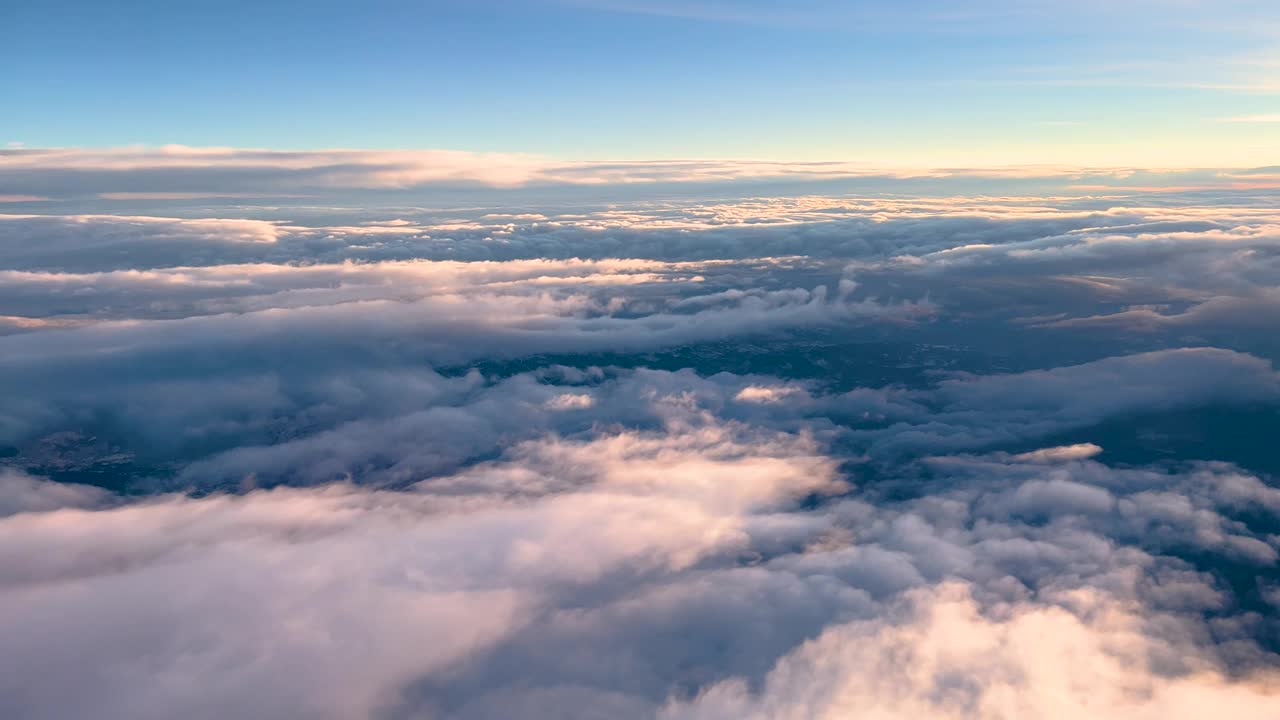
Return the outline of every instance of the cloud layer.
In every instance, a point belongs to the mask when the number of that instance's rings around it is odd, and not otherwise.
[[[1274,178],[1239,178],[1239,171],[1167,169],[1150,171],[1134,168],[1082,168],[1044,165],[988,168],[885,167],[858,161],[786,162],[755,159],[682,159],[643,161],[562,161],[532,155],[435,150],[346,150],[293,151],[172,145],[159,147],[81,148],[0,148],[0,195],[14,202],[95,197],[109,201],[151,201],[330,198],[356,190],[390,191],[416,189],[457,190],[566,187],[574,190],[568,197],[588,195],[590,189],[614,186],[664,188],[678,191],[681,187],[800,186],[828,183],[850,183],[882,193],[885,186],[915,191],[967,184],[1036,187],[1087,185],[1115,188],[1153,186],[1173,187],[1195,185],[1221,189],[1243,184],[1275,188]]]
[[[689,165],[553,166],[525,157],[170,150],[5,152],[0,179],[58,199],[0,216],[0,683],[0,716],[19,718],[641,718],[1202,717],[1208,709],[1269,718],[1280,699],[1280,491],[1268,439],[1279,421],[1280,220],[1267,171],[1191,175],[1217,188],[1147,189],[1152,173],[1110,173],[1106,191],[1081,172],[1025,195],[955,194],[682,195],[625,201],[551,200],[532,190],[479,204],[408,202],[398,186],[701,183],[714,175],[857,174],[853,168]],[[380,202],[337,198],[346,187],[384,187]],[[66,198],[111,193],[89,208]]]

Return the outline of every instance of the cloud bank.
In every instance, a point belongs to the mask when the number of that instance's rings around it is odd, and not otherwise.
[[[0,179],[58,199],[0,215],[0,673],[0,716],[18,718],[712,718],[1199,718],[1211,710],[1267,719],[1280,701],[1280,467],[1268,443],[1279,419],[1280,222],[1269,170],[1192,174],[1209,185],[1149,189],[1153,172],[1111,173],[1105,190],[1065,190],[1094,180],[1074,174],[1019,195],[979,193],[957,172],[953,193],[701,194],[692,187],[712,177],[859,172],[850,168],[696,164],[551,167],[534,157],[381,153],[171,150],[4,151]],[[539,185],[668,183],[689,184],[681,195],[570,201],[539,195]],[[400,190],[453,184],[505,187],[476,205]],[[342,200],[343,187],[378,192]]]
[[[527,188],[570,188],[578,197],[596,187],[646,188],[679,192],[682,187],[797,187],[825,183],[852,183],[862,188],[932,189],[946,195],[947,183],[1045,188],[1078,185],[1119,188],[1144,186],[1228,188],[1243,182],[1232,169],[1190,170],[1186,169],[1094,168],[1036,165],[983,168],[953,167],[888,167],[858,160],[797,162],[760,159],[683,159],[640,161],[563,161],[534,155],[435,150],[333,150],[295,151],[170,145],[109,148],[0,148],[0,196],[15,202],[93,197],[114,202],[253,199],[298,200],[339,197],[354,190],[390,191],[420,189],[444,191]],[[1264,115],[1236,120],[1259,121]],[[1261,186],[1276,188],[1274,179]]]

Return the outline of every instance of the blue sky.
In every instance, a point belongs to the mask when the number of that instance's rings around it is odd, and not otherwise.
[[[192,145],[277,148],[432,148],[533,153],[568,159],[722,157],[813,160],[861,159],[884,164],[1011,164],[1032,162],[1161,165],[1265,165],[1280,159],[1280,12],[1271,1],[1133,0],[1127,3],[989,0],[962,4],[937,0],[676,3],[635,0],[375,0],[371,2],[208,2],[13,0],[0,9],[0,64],[5,65],[0,143],[46,146]]]

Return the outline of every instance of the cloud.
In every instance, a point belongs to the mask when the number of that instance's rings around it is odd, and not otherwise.
[[[1217,349],[1187,348],[1105,359],[1080,365],[1002,375],[970,376],[943,380],[931,391],[905,391],[891,388],[872,394],[860,390],[824,402],[830,411],[854,414],[874,412],[883,425],[854,431],[873,456],[895,461],[904,454],[941,453],[1016,443],[1098,423],[1106,418],[1219,403],[1242,405],[1280,402],[1280,376],[1265,359]],[[1021,461],[1043,462],[1086,457],[1096,451],[1093,445],[1085,444],[1018,456]]]
[[[318,717],[435,715],[475,719],[525,710],[527,716],[560,717],[585,703],[629,717],[843,715],[852,702],[891,717],[1066,711],[1089,698],[1104,717],[1182,708],[1168,702],[1236,702],[1243,713],[1270,707],[1275,691],[1265,655],[1239,642],[1247,612],[1202,618],[1230,607],[1220,586],[1170,552],[1188,544],[1220,561],[1273,567],[1276,558],[1247,553],[1249,542],[1275,548],[1229,514],[1252,503],[1280,508],[1280,492],[1247,475],[1210,465],[1185,474],[1113,469],[1093,461],[1071,461],[1046,479],[1043,463],[996,456],[954,458],[945,485],[923,497],[889,502],[850,492],[813,439],[703,417],[692,424],[677,418],[657,431],[604,433],[587,440],[544,438],[514,445],[499,458],[395,492],[336,485],[189,498],[170,496],[31,512],[0,519],[1,637],[9,649],[3,708],[16,717],[59,717],[93,708],[101,717],[202,717],[231,712],[293,718],[301,707]],[[799,502],[812,494],[830,499],[812,509]],[[1222,641],[1206,641],[1209,621]]]
[[[1153,654],[1193,652],[1188,661],[1196,665],[1195,648],[1153,638],[1141,632],[1141,610],[1085,592],[1072,599],[1083,611],[1020,603],[1001,609],[997,618],[984,614],[962,585],[949,584],[913,595],[901,621],[865,620],[830,628],[779,662],[756,694],[739,680],[726,681],[703,692],[695,701],[671,703],[658,717],[670,719],[719,718],[972,718],[989,719],[1032,716],[1042,718],[1196,718],[1212,712],[1229,712],[1241,718],[1270,718],[1278,696],[1274,677],[1263,676],[1250,682],[1233,682],[1209,665],[1172,679],[1142,668]]]
[[[567,602],[586,584],[609,585],[616,573],[677,573],[714,554],[734,551],[773,507],[798,494],[835,490],[831,461],[815,456],[805,439],[754,434],[732,426],[708,425],[690,433],[610,435],[588,443],[545,441],[515,447],[507,460],[475,467],[462,475],[434,480],[419,493],[368,492],[344,486],[194,499],[167,497],[96,511],[61,509],[0,519],[4,621],[0,625],[6,648],[0,707],[12,717],[63,717],[89,711],[105,718],[206,717],[238,711],[258,717],[296,717],[300,708],[317,717],[367,716],[397,699],[399,687],[416,676],[443,671],[535,620],[546,606]]]
[[[1231,344],[1226,327],[1269,328],[1280,267],[1275,263],[1279,220],[1267,205],[1095,208],[1100,201],[1027,199],[861,200],[805,197],[652,207],[648,204],[560,213],[398,212],[413,218],[360,215],[322,224],[288,217],[313,211],[277,209],[260,218],[191,218],[97,215],[47,216],[9,215],[0,220],[11,241],[0,244],[0,261],[30,274],[7,276],[12,300],[5,306],[16,327],[49,321],[82,322],[85,311],[121,319],[157,319],[360,300],[405,300],[425,294],[428,271],[435,283],[477,261],[611,259],[663,260],[641,272],[600,272],[585,264],[579,280],[511,276],[529,289],[573,285],[616,308],[687,311],[733,305],[774,303],[824,284],[838,291],[847,282],[864,315],[895,305],[900,318],[960,314],[1022,323],[1043,333],[1088,328],[1097,336],[1119,339],[1123,330],[1157,334],[1209,333],[1181,343]],[[636,285],[607,299],[591,285]],[[156,304],[165,294],[182,305]],[[528,294],[514,285],[492,290]],[[408,264],[425,259],[443,264]]]
[[[149,200],[187,200],[236,198],[241,199],[270,198],[304,198],[309,196],[303,195],[267,195],[251,193],[187,192],[104,192],[97,194],[99,198],[110,200],[130,201]]]
[[[746,386],[733,397],[739,402],[768,404],[784,402],[789,396],[804,392],[802,388],[791,386],[774,387],[762,386]]]
[[[637,190],[646,186],[669,189],[684,186],[761,186],[770,183],[807,184],[863,180],[868,188],[889,183],[906,187],[938,186],[938,181],[1005,181],[1039,183],[1089,178],[1106,185],[1133,171],[1056,166],[1017,166],[984,168],[884,167],[861,161],[786,162],[756,159],[680,159],[645,161],[563,161],[534,155],[433,150],[328,150],[294,151],[170,145],[161,147],[79,148],[0,148],[0,193],[36,194],[67,198],[91,196],[115,200],[166,200],[265,197],[281,199],[321,195],[336,196],[347,190],[393,191],[416,188],[431,188],[459,190],[567,187],[581,193],[592,188],[615,186]],[[1153,175],[1175,186],[1188,171],[1162,171]]]
[[[458,718],[551,717],[946,717],[1199,715],[1205,703],[1249,717],[1274,704],[1280,633],[1273,576],[1280,553],[1280,500],[1262,439],[1280,407],[1273,324],[1280,219],[1265,188],[1132,193],[1170,178],[1157,172],[1110,172],[1097,196],[1059,193],[1059,181],[1093,185],[1092,176],[1019,177],[1027,194],[931,197],[871,195],[674,195],[651,201],[547,201],[542,182],[663,183],[676,173],[737,178],[827,170],[745,163],[544,165],[538,158],[168,150],[36,152],[9,167],[91,193],[131,194],[0,219],[0,647],[0,715],[29,718],[294,717]],[[505,176],[528,186],[498,202],[451,205],[448,183],[501,184]],[[382,205],[334,188],[373,182],[440,184],[432,196],[382,195]],[[1190,171],[1177,180],[1230,184],[1275,173]]]
[[[1035,451],[1014,455],[1013,459],[1025,462],[1041,462],[1050,463],[1080,460],[1091,458],[1101,453],[1103,449],[1098,445],[1090,443],[1083,443],[1074,445],[1040,449]]]
[[[66,508],[91,508],[104,504],[110,494],[96,487],[75,484],[51,483],[9,468],[0,468],[0,517],[29,512],[44,512]]]
[[[850,442],[878,463],[913,455],[1009,446],[1126,414],[1273,398],[1274,376],[1264,360],[1231,351],[1169,347],[1243,342],[1256,332],[1205,338],[1164,337],[1191,328],[1265,328],[1267,285],[1275,283],[1273,213],[1267,206],[1096,209],[1078,200],[1053,208],[1045,198],[873,200],[803,197],[572,211],[373,214],[321,225],[276,217],[241,219],[90,215],[5,217],[13,241],[0,247],[0,256],[33,269],[0,271],[0,304],[12,313],[2,323],[7,402],[0,433],[26,468],[45,467],[41,438],[63,431],[108,438],[122,448],[149,448],[128,477],[182,459],[159,475],[197,484],[311,482],[352,477],[396,484],[424,473],[449,472],[528,433],[589,428],[593,419],[652,421],[649,413],[623,412],[591,393],[558,395],[527,379],[505,384],[460,379],[474,363],[536,367],[549,352],[580,367],[630,361],[627,353],[673,353],[711,369],[715,343],[757,343],[779,333],[848,333],[855,341],[908,332],[923,342],[966,327],[964,341],[1000,351],[1026,334],[1094,330],[1089,343],[1064,345],[1030,366],[1056,369],[942,378],[923,365],[911,390],[889,387],[895,380],[853,378],[832,392],[770,378],[810,351],[740,369],[766,375],[716,392],[715,408],[774,423],[848,423]],[[1102,318],[1127,319],[1148,313],[1155,352],[1137,356],[1126,348],[1131,323],[1109,341]],[[1179,304],[1163,309],[1125,309],[1135,299]],[[433,427],[448,427],[429,443],[419,438]]]

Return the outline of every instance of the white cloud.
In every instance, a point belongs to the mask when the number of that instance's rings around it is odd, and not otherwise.
[[[110,494],[96,487],[66,483],[51,483],[8,468],[0,468],[0,517],[27,512],[44,512],[66,508],[92,508],[106,502]]]
[[[1102,452],[1104,448],[1092,443],[1083,443],[1072,445],[1041,449],[1013,456],[1014,460],[1025,462],[1036,462],[1053,463],[1088,459],[1094,457]]]
[[[591,408],[594,404],[594,399],[591,395],[575,393],[564,393],[555,396],[546,401],[545,406],[550,409],[555,410],[581,410]]]
[[[1087,716],[1101,720],[1162,719],[1191,720],[1218,713],[1259,720],[1272,717],[1280,691],[1270,674],[1242,682],[1231,680],[1195,655],[1195,647],[1182,642],[1157,639],[1142,632],[1142,610],[1086,591],[1071,597],[1078,611],[1021,602],[986,614],[961,585],[949,584],[913,594],[908,616],[900,620],[863,620],[831,628],[778,662],[757,694],[736,679],[706,689],[695,701],[671,703],[660,716],[666,720],[843,718],[969,720],[1000,720],[1025,717],[1065,720]],[[1153,654],[1190,653],[1184,659],[1195,669],[1190,673],[1168,678],[1147,668]]]
[[[783,402],[789,397],[803,392],[802,388],[791,386],[770,387],[766,386],[748,386],[739,391],[734,399],[740,402],[768,404]]]
[[[1280,216],[1260,189],[1145,197],[772,197],[579,205],[527,200],[464,208],[219,204],[244,191],[161,183],[165,197],[123,181],[128,172],[179,181],[183,164],[279,174],[277,193],[309,183],[405,182],[540,183],[560,172],[581,183],[822,171],[762,163],[544,167],[539,159],[171,150],[44,155],[70,177],[114,166],[111,193],[135,193],[70,215],[0,215],[0,704],[2,717],[512,717],[844,717],[855,711],[885,717],[1136,716],[1230,708],[1243,718],[1262,711],[1274,660],[1278,492],[1236,441],[1200,438],[1230,429],[1247,439],[1280,403],[1271,336]],[[1209,183],[1271,182],[1262,171],[1188,176]],[[1109,173],[1108,183],[1146,188],[1151,175]]]
[[[116,200],[160,200],[262,197],[285,198],[340,193],[356,189],[383,191],[434,186],[459,189],[566,186],[586,189],[612,186],[631,187],[694,184],[753,184],[767,181],[796,183],[867,179],[878,184],[923,180],[1028,179],[1041,183],[1084,177],[1112,183],[1116,169],[1090,169],[1066,165],[996,165],[981,167],[892,166],[857,160],[815,161],[784,161],[742,158],[635,161],[565,161],[536,155],[438,150],[366,150],[336,149],[288,151],[219,147],[169,146],[158,147],[78,148],[11,148],[0,151],[0,193],[18,192],[23,187],[56,196],[93,196]],[[1166,184],[1181,174],[1181,170],[1156,173]]]
[[[750,433],[741,427],[711,425],[663,434],[625,433],[581,444],[546,440],[515,447],[506,459],[433,481],[417,493],[376,492],[342,486],[190,499],[169,496],[98,511],[65,509],[0,518],[0,637],[7,650],[0,662],[0,708],[10,717],[51,718],[92,713],[103,718],[215,717],[229,712],[257,717],[365,717],[392,703],[411,681],[449,668],[536,620],[548,605],[571,602],[577,587],[610,582],[611,573],[678,573],[709,556],[738,549],[775,506],[798,494],[836,490],[832,464],[802,438]],[[72,492],[46,483],[37,490],[49,496]]]

